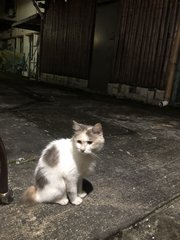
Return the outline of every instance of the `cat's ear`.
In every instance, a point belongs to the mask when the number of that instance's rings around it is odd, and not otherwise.
[[[96,134],[101,134],[102,132],[102,127],[101,123],[98,123],[94,125],[92,129],[93,133]]]
[[[73,126],[72,127],[74,131],[81,131],[82,129],[82,124],[80,124],[73,120]]]

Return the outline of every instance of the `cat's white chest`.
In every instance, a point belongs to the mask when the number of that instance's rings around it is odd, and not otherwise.
[[[58,168],[61,173],[66,176],[67,175],[78,175],[79,170],[78,167],[77,163],[74,158],[73,153],[72,143],[70,139],[62,139],[57,142],[57,147],[59,151],[59,161]]]
[[[59,146],[57,146],[60,152],[59,166],[65,175],[69,174],[72,175],[81,176],[85,176],[89,174],[92,170],[94,167],[94,162],[91,157],[85,154],[81,154],[73,150],[72,142],[71,139],[63,139],[59,141]]]

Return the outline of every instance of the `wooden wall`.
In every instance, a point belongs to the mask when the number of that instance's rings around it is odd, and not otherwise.
[[[162,90],[166,88],[168,64],[173,44],[180,18],[180,0],[119,0],[119,17],[115,35],[112,76],[109,80],[110,83],[116,83],[142,87],[152,89],[156,88]],[[41,61],[41,72],[84,79],[89,79],[89,75],[91,68],[91,60],[95,21],[96,0],[73,0],[65,2],[64,0],[55,1],[49,0],[49,5],[47,10],[44,24]],[[101,1],[104,2],[112,2],[110,1]]]
[[[92,49],[93,34],[94,24],[95,6],[96,2],[95,0],[78,0],[68,1],[60,0],[56,1],[50,0],[48,6],[45,18],[44,25],[42,41],[41,68],[41,72],[82,78],[87,79],[89,75],[90,60]]]
[[[114,53],[114,65],[112,72],[113,77],[110,82],[123,83],[129,85],[150,88],[165,89],[168,67],[168,63],[170,56],[173,42],[177,29],[178,24],[180,24],[179,20],[180,10],[180,1],[178,0],[120,0],[119,14],[119,18],[117,30],[117,36]]]

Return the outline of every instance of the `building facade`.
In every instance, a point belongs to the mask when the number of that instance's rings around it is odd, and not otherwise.
[[[142,1],[144,0],[130,1],[119,0],[115,1],[105,0],[98,1],[92,0],[79,0],[73,1],[70,0],[66,1],[50,1],[46,11],[43,35],[42,49],[41,76],[43,80],[73,87],[85,88],[98,92],[107,93],[122,98],[128,98],[154,104],[168,104],[174,92],[175,80],[179,82],[178,72],[180,71],[178,66],[179,56],[180,30],[180,1],[174,0]]]
[[[10,1],[0,0],[1,7],[0,16],[0,22],[4,27],[0,29],[0,43],[1,51],[3,51],[1,55],[5,56],[8,59],[13,59],[5,63],[6,66],[2,67],[6,69],[6,67],[12,72],[17,72],[17,60],[23,56],[23,60],[19,64],[21,68],[23,75],[31,78],[35,78],[37,77],[38,55],[40,43],[39,42],[39,34],[40,28],[34,28],[33,24],[31,27],[31,23],[37,16],[37,11],[31,0],[24,0]],[[39,23],[40,26],[40,20]]]
[[[133,99],[147,103],[164,105],[173,100],[174,103],[180,102],[180,95],[179,91],[180,87],[180,56],[179,52],[180,38],[180,0],[153,0],[147,1],[139,0],[135,1],[127,0],[70,0],[28,1],[16,0],[16,23],[12,24],[15,28],[3,32],[1,39],[6,40],[8,48],[10,47],[16,51],[25,54],[26,69],[23,72],[24,75],[44,81],[67,86],[84,89],[105,94],[109,94],[121,98]],[[42,2],[45,4],[45,12],[34,7],[33,2],[37,3]],[[25,29],[31,27],[33,26],[33,32]]]

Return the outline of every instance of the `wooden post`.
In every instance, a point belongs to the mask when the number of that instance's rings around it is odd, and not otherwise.
[[[180,30],[179,21],[178,21],[176,34],[175,37],[173,44],[172,51],[172,53],[170,57],[169,62],[168,71],[167,84],[165,92],[165,101],[169,101],[171,97],[173,87],[175,71],[176,67],[177,59],[178,61],[178,56],[180,48]],[[179,19],[180,21],[180,16]]]

